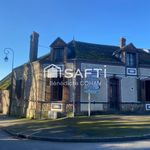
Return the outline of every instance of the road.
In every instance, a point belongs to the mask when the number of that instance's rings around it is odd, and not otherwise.
[[[150,150],[150,140],[140,141],[131,142],[111,143],[63,143],[53,142],[39,141],[23,139],[17,139],[12,137],[0,129],[0,150]],[[4,121],[0,119],[0,125],[9,124],[10,121],[11,123],[11,120],[6,120]]]
[[[129,142],[117,143],[62,143],[52,142],[38,141],[22,139],[16,139],[10,136],[6,133],[1,130],[0,131],[0,150],[149,150],[150,148],[150,140],[144,141]]]

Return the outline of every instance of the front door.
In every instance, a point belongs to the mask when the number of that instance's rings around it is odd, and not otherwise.
[[[148,80],[146,81],[145,82],[145,95],[146,101],[150,101],[150,81]]]
[[[110,109],[113,110],[119,110],[119,80],[115,78],[111,78],[110,81],[109,86],[109,90],[110,104]]]

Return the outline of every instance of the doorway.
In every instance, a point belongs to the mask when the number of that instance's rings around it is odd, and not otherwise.
[[[119,79],[113,78],[112,77],[109,81],[109,93],[110,105],[110,109],[113,110],[119,110]]]
[[[146,101],[150,101],[150,80],[146,80],[148,81],[145,81],[145,95]]]

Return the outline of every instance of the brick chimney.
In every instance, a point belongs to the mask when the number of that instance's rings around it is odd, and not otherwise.
[[[35,32],[33,32],[30,37],[30,51],[29,58],[30,62],[36,61],[37,60],[38,52],[38,44],[39,34]]]
[[[123,37],[121,37],[120,40],[120,48],[124,48],[122,47],[126,46],[126,39]]]

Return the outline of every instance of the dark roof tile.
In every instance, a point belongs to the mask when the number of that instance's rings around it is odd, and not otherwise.
[[[113,52],[118,49],[120,48],[118,46],[114,46],[104,45],[88,43],[78,41],[74,41],[74,40],[69,43],[68,42],[68,47],[74,52],[77,59],[88,59],[89,61],[91,60],[107,62],[121,63],[121,61],[115,57],[113,56]]]

